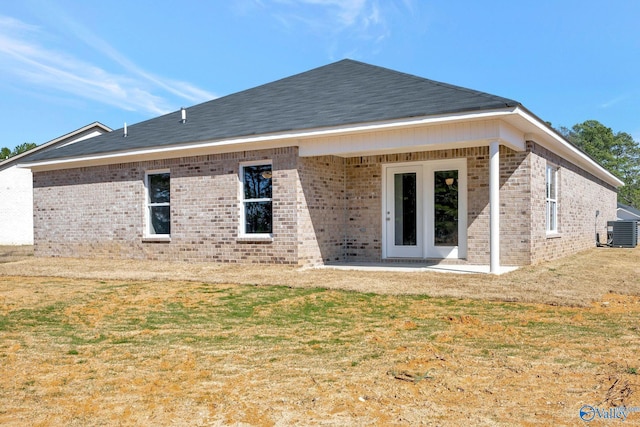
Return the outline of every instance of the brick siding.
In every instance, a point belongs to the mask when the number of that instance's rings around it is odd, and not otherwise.
[[[347,195],[348,211],[346,254],[347,260],[362,261],[380,261],[382,254],[382,217],[381,213],[382,201],[382,165],[409,162],[467,158],[467,225],[468,262],[476,264],[485,264],[489,262],[489,147],[470,148],[361,157],[347,158]],[[522,212],[528,217],[527,197],[528,191],[526,157],[526,153],[518,153],[501,146],[501,250],[503,263],[517,265],[526,264],[529,256],[528,238],[523,236],[521,227],[528,228],[528,220],[523,219]]]
[[[528,142],[527,147],[531,161],[531,228],[532,232],[531,243],[531,263],[560,258],[595,246],[595,236],[598,232],[603,243],[606,238],[606,222],[616,219],[616,206],[617,194],[614,188],[533,142]],[[550,236],[546,235],[546,203],[545,170],[548,162],[558,167],[558,234]],[[596,219],[596,210],[601,212]]]
[[[34,173],[34,189],[35,253],[41,256],[100,257],[192,261],[246,262],[294,264],[298,262],[297,245],[297,148],[285,148],[272,150],[215,155]],[[242,161],[271,160],[273,164],[273,202],[274,216],[272,241],[239,237],[240,200],[239,168]],[[144,242],[145,212],[145,170],[169,169],[171,174],[171,242]]]
[[[343,158],[331,156],[299,158],[297,187],[298,193],[298,243],[299,265],[320,265],[324,263],[344,261],[345,221],[345,162]]]
[[[467,242],[469,263],[485,264],[489,263],[489,149],[484,147],[345,158],[330,156],[300,158],[296,147],[283,148],[34,173],[34,202],[35,252],[40,256],[131,258],[163,260],[270,263],[310,265],[349,261],[380,261],[382,256],[382,165],[395,163],[465,158],[467,162]],[[570,254],[594,245],[595,209],[600,210],[597,228],[604,240],[607,220],[615,219],[616,195],[613,188],[533,143],[528,143],[527,152],[516,152],[502,146],[500,150],[500,207],[501,263],[505,265],[525,265]],[[273,239],[253,239],[239,236],[240,196],[239,169],[243,161],[270,160],[273,165]],[[145,242],[145,171],[169,168],[171,175],[171,242]],[[545,169],[547,160],[559,166],[559,234],[550,239],[545,232]]]

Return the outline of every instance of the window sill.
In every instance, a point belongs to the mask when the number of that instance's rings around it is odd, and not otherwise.
[[[549,239],[554,239],[561,238],[562,236],[560,233],[556,232],[549,232],[546,234],[546,238]]]
[[[271,235],[242,235],[237,238],[237,242],[240,243],[272,243],[273,241],[273,236]]]
[[[169,236],[146,236],[142,238],[142,242],[145,243],[170,243],[171,241],[171,237]]]

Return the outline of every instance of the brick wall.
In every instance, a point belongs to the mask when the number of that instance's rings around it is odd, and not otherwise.
[[[345,257],[344,249],[345,231],[345,163],[343,158],[329,156],[299,158],[298,164],[298,242],[299,265],[317,265],[325,263],[344,261]]]
[[[382,254],[382,217],[381,213],[382,201],[382,164],[467,158],[467,194],[468,252],[467,259],[470,263],[485,264],[489,263],[489,151],[487,146],[471,148],[346,158],[347,172],[347,225],[346,256],[348,260],[361,261],[380,261]],[[501,214],[501,258],[503,263],[517,265],[528,263],[529,253],[529,239],[527,234],[529,218],[527,198],[529,194],[527,153],[518,153],[501,146],[501,176],[500,180]]]
[[[382,225],[381,221],[382,211],[381,189],[382,183],[382,171],[380,159],[376,156],[370,157],[359,157],[346,159],[346,170],[347,182],[346,187],[345,258],[350,261],[380,261],[382,254]]]
[[[530,169],[527,152],[516,152],[501,145],[500,150],[500,262],[504,265],[524,265],[529,263],[530,253],[530,210],[528,199],[530,194],[529,175]],[[490,260],[490,217],[489,194],[489,147],[478,147],[468,154],[468,261],[475,264],[488,264]]]
[[[595,233],[599,233],[602,242],[606,239],[606,221],[616,220],[616,205],[617,195],[614,188],[533,142],[528,142],[527,147],[530,152],[531,162],[531,227],[532,231],[531,244],[531,263],[560,258],[595,246]],[[554,235],[546,235],[546,202],[545,171],[548,162],[558,167],[558,233]],[[600,215],[596,218],[595,211],[600,210]]]
[[[43,256],[87,256],[195,261],[247,262],[313,265],[338,261],[380,261],[382,254],[382,164],[465,158],[467,162],[468,262],[487,265],[489,258],[489,152],[487,147],[343,158],[329,156],[300,158],[296,147],[193,157],[34,173],[35,254]],[[603,239],[606,234],[606,220],[615,219],[616,195],[614,189],[533,143],[529,143],[527,152],[515,152],[505,147],[500,148],[500,207],[501,263],[505,265],[525,265],[570,254],[594,245],[595,209],[601,212],[597,225]],[[243,161],[270,160],[273,164],[273,240],[239,238],[240,204],[239,166]],[[145,215],[145,170],[171,169],[171,242],[149,242],[144,239]],[[544,173],[547,160],[559,166],[559,234],[551,238],[545,234],[545,190]]]
[[[270,150],[194,157],[34,173],[34,190],[35,252],[41,256],[91,256],[115,258],[138,258],[168,260],[277,263],[297,263],[297,148],[285,148]],[[240,187],[238,175],[240,162],[269,159],[273,162],[273,201],[274,217],[272,242],[239,237],[240,205],[239,201]],[[145,193],[144,182],[145,170],[169,169],[171,174],[171,242],[144,242],[145,212]]]
[[[500,260],[502,265],[525,265],[530,263],[531,251],[531,209],[530,200],[531,192],[530,177],[531,173],[530,158],[528,152],[516,152],[501,145],[500,150]],[[490,254],[486,251],[485,258],[488,265]]]

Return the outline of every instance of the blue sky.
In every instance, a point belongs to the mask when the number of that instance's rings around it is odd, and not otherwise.
[[[40,144],[95,121],[116,129],[191,105],[236,92],[346,58],[361,61],[518,100],[540,118],[557,126],[570,126],[594,118],[616,131],[628,132],[640,143],[640,0],[483,0],[237,0],[233,1],[159,0],[23,0],[0,3],[0,146],[13,147],[26,141]]]

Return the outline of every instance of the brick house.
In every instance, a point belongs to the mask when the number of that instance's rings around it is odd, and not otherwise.
[[[35,250],[39,256],[88,256],[172,260],[275,263],[305,265],[406,260],[459,259],[471,264],[490,264],[493,273],[503,265],[525,265],[566,255],[594,246],[596,231],[605,236],[606,221],[616,218],[616,189],[623,183],[580,151],[516,101],[349,60],[342,61],[184,109],[31,158],[27,165],[34,172]]]
[[[111,131],[111,129],[98,122],[94,122],[38,146],[28,151],[0,161],[0,245],[30,245],[34,244],[33,219],[33,185],[32,172],[28,169],[18,167],[19,163],[28,161],[31,156],[38,152],[70,144]]]

